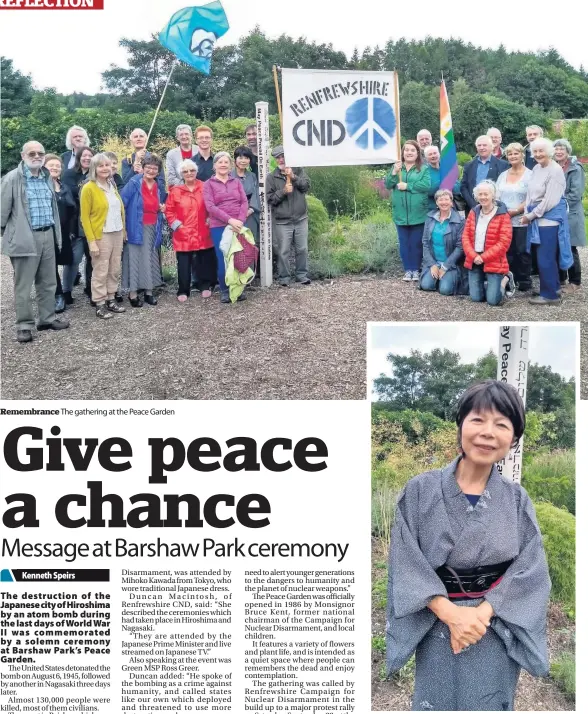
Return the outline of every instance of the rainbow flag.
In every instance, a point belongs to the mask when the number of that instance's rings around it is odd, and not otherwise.
[[[441,86],[440,95],[440,132],[441,142],[440,177],[441,177],[440,188],[452,190],[459,176],[459,170],[457,160],[457,156],[448,97],[445,83],[443,79]]]

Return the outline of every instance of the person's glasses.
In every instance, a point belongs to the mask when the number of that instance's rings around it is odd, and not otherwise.
[[[41,158],[45,156],[45,152],[43,152],[31,151],[27,153],[27,157],[32,158],[39,157]]]
[[[181,172],[184,174],[192,174],[196,173],[195,170],[185,170]]]

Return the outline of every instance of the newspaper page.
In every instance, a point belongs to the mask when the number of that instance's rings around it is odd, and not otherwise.
[[[189,403],[107,403],[14,403],[2,408],[2,535],[1,608],[2,712],[142,712],[366,712],[369,700],[369,617],[369,489],[364,479],[370,451],[364,403],[208,403],[201,423]]]

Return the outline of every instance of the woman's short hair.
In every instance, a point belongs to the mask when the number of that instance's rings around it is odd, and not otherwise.
[[[420,170],[422,165],[421,151],[417,141],[409,139],[405,141],[402,147],[401,154],[401,160],[404,161],[404,151],[407,145],[413,146],[416,150],[417,154],[415,162],[416,167]],[[427,130],[420,130],[423,131],[429,131]]]
[[[175,133],[176,139],[179,139],[179,133],[182,131],[189,131],[191,136],[193,136],[192,128],[187,124],[181,124],[176,127]]]
[[[496,201],[497,191],[495,182],[489,179],[487,179],[480,182],[473,190],[474,198],[477,202],[479,190],[482,188],[489,189],[492,193],[493,200]]]
[[[434,197],[435,203],[439,197],[446,196],[453,200],[453,194],[451,190],[444,188],[443,189],[439,189],[435,192]]]
[[[48,162],[49,161],[54,160],[58,160],[62,165],[63,167],[63,162],[60,156],[56,154],[50,153],[45,155],[44,160],[44,165],[45,167]]]
[[[516,151],[522,154],[524,154],[524,148],[521,143],[515,142],[514,142],[507,145],[504,151],[504,155],[507,156],[510,151]]]
[[[554,143],[549,139],[544,137],[540,137],[531,142],[529,147],[532,154],[535,149],[540,148],[544,148],[548,156],[552,158],[554,154]]]
[[[253,154],[251,150],[246,146],[238,146],[234,151],[233,155],[235,160],[239,157],[247,157],[250,161],[253,160]]]
[[[97,177],[96,170],[99,165],[106,163],[111,163],[111,159],[107,155],[106,153],[97,153],[92,157],[88,173],[88,180],[96,182]]]
[[[82,169],[81,164],[81,158],[84,152],[89,151],[93,156],[97,153],[88,146],[83,146],[78,149],[75,154],[75,160],[73,168],[74,172],[81,172]]]
[[[228,158],[231,165],[233,165],[233,161],[229,153],[225,151],[220,151],[215,154],[213,158],[213,167],[214,167],[220,158],[226,157]]]
[[[159,156],[153,153],[145,155],[141,161],[141,165],[143,168],[150,165],[152,166],[156,166],[158,170],[158,173],[161,172],[163,164]]]
[[[516,444],[524,434],[526,419],[523,401],[514,386],[497,380],[488,379],[468,387],[460,397],[457,405],[456,420],[460,443],[462,425],[465,419],[471,412],[482,413],[488,411],[495,410],[510,420],[512,424]]]
[[[79,126],[75,125],[68,129],[66,136],[65,143],[67,149],[71,151],[73,150],[73,146],[71,140],[71,135],[73,131],[79,131],[83,132],[84,136],[84,144],[89,146],[90,142],[89,137],[85,129]]]
[[[178,168],[181,175],[185,170],[190,169],[194,169],[196,172],[196,176],[198,173],[198,167],[196,163],[190,159],[186,159],[181,161]]]
[[[572,146],[568,140],[564,138],[559,138],[553,142],[554,148],[560,146],[564,147],[569,155],[571,156],[572,154]]]
[[[433,150],[437,150],[440,154],[439,146],[438,148],[436,145],[431,144],[426,147],[423,151],[425,158],[427,158],[429,153]]]

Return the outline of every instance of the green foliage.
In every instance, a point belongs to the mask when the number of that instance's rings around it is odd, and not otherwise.
[[[379,212],[361,221],[354,221],[345,216],[337,218],[331,226],[330,231],[320,236],[309,250],[311,272],[315,277],[328,278],[335,277],[345,272],[359,273],[368,272],[383,272],[391,270],[398,263],[398,247],[395,228],[390,222],[389,213],[385,214]]]
[[[309,248],[312,250],[316,243],[318,238],[329,230],[329,219],[328,214],[321,200],[312,195],[307,195],[307,207],[309,223]]]
[[[573,654],[565,652],[552,662],[550,668],[550,675],[556,682],[560,690],[569,697],[574,697],[576,690],[576,681],[575,658]]]
[[[575,515],[575,450],[561,450],[549,453],[538,453],[524,465],[522,483],[534,502],[549,502],[558,508],[565,509],[570,513]]]
[[[460,150],[457,154],[458,166],[462,167],[467,163],[472,160],[473,157],[469,154],[465,152],[461,151]]]
[[[392,424],[398,424],[407,438],[408,442],[412,444],[426,442],[430,436],[432,432],[445,427],[447,423],[437,416],[431,413],[408,409],[400,411],[390,410],[390,405],[385,402],[376,402],[372,404],[372,422],[378,418],[389,421]]]
[[[356,213],[356,195],[359,191],[362,169],[358,166],[341,166],[339,167],[315,167],[307,169],[311,184],[311,192],[322,201],[330,216],[334,217],[341,214],[352,216]]]
[[[391,366],[391,375],[382,375],[374,380],[373,391],[379,398],[380,408],[395,411],[414,409],[434,414],[443,419],[452,419],[457,401],[462,392],[473,382],[497,376],[497,356],[491,350],[474,364],[462,364],[459,353],[438,349],[428,353],[412,350],[410,356],[388,354],[387,359]],[[539,430],[534,438],[536,446],[551,448],[573,448],[575,444],[575,379],[567,380],[550,368],[532,362],[529,366],[527,400],[527,410],[541,413],[533,425]]]
[[[580,119],[582,120],[564,121],[561,126],[561,130],[553,133],[553,137],[564,137],[571,143],[574,154],[581,157],[588,157],[588,119]]]
[[[31,77],[23,75],[20,71],[13,69],[13,61],[3,56],[0,59],[0,70],[1,74],[0,89],[0,111],[2,118],[25,116],[29,113],[33,92]]]
[[[566,511],[556,507],[550,503],[539,502],[535,504],[537,516],[542,535],[547,558],[552,585],[551,598],[563,605],[568,615],[573,617],[575,612],[575,517]]]
[[[378,652],[385,653],[386,647],[385,637],[381,636],[372,636],[372,649]]]
[[[174,283],[177,279],[177,271],[174,266],[164,265],[162,268],[162,276],[165,283]]]
[[[372,586],[372,595],[374,608],[386,608],[387,592],[387,582],[388,580],[387,573],[386,573],[376,578]]]

